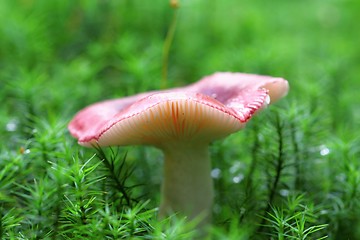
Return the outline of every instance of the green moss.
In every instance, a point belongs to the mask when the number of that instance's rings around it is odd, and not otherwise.
[[[0,3],[0,159],[0,239],[188,239],[194,236],[193,225],[175,216],[163,221],[157,221],[161,177],[162,157],[159,151],[145,147],[94,150],[80,147],[66,130],[67,123],[78,110],[93,102],[161,88],[162,48],[174,13],[166,1],[122,0],[118,1],[4,0]],[[359,46],[358,15],[360,4],[355,1],[311,1],[215,0],[211,1],[181,1],[173,42],[169,49],[168,72],[168,86],[181,86],[198,80],[201,76],[218,71],[237,71],[280,76],[289,80],[291,88],[289,95],[285,99],[254,117],[243,131],[212,144],[211,151],[213,162],[216,197],[213,211],[214,217],[210,232],[213,239],[360,239],[360,195],[359,93]]]

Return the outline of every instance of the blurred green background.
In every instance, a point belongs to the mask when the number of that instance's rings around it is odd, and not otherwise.
[[[11,99],[23,94],[40,104],[34,107],[37,114],[46,111],[62,112],[75,104],[71,112],[93,101],[158,88],[160,83],[162,62],[162,49],[165,37],[172,19],[173,10],[166,1],[45,1],[37,0],[9,1],[5,0],[0,4],[1,32],[1,85],[3,102],[9,103]],[[326,1],[259,1],[196,1],[180,1],[178,22],[169,60],[169,86],[176,86],[195,81],[201,77],[217,71],[236,71],[281,76],[289,80],[292,88],[290,97],[297,99],[299,103],[305,101],[318,101],[326,108],[336,109],[333,117],[334,125],[343,120],[353,123],[359,120],[358,108],[355,97],[359,86],[358,75],[359,49],[358,45],[359,33],[357,25],[359,5],[357,1],[334,0]],[[15,115],[19,103],[13,102],[11,108]],[[63,95],[71,96],[67,104],[63,104]],[[13,87],[12,92],[7,91],[9,85]]]
[[[293,147],[284,150],[291,161],[300,160],[307,183],[296,187],[284,187],[298,194],[307,195],[306,201],[316,206],[318,218],[312,222],[316,224],[329,224],[320,236],[328,235],[332,239],[360,239],[359,226],[359,202],[360,166],[359,162],[360,84],[360,36],[359,23],[360,1],[352,0],[240,0],[181,0],[179,9],[175,10],[164,0],[96,0],[92,1],[42,0],[1,0],[0,5],[0,131],[1,168],[6,169],[0,177],[0,199],[3,218],[12,209],[17,209],[18,223],[0,232],[22,232],[29,237],[35,223],[53,233],[36,237],[55,236],[51,225],[22,215],[30,206],[23,202],[24,196],[17,196],[13,191],[23,191],[23,195],[31,195],[31,191],[23,189],[33,187],[33,179],[53,179],[47,184],[50,188],[59,180],[48,172],[52,164],[62,158],[70,159],[80,151],[89,156],[95,152],[77,146],[66,130],[66,124],[78,110],[96,101],[128,95],[161,88],[164,43],[176,11],[177,23],[168,61],[168,87],[182,86],[218,71],[244,72],[283,77],[289,81],[291,89],[288,96],[273,108],[285,127],[285,143]],[[238,163],[237,159],[244,159],[246,166],[234,167],[237,172],[250,166],[255,156],[252,152],[256,144],[265,147],[258,152],[271,152],[274,147],[265,148],[271,143],[276,123],[269,112],[249,123],[249,130],[213,145],[211,150],[214,158],[223,158],[223,163],[214,162],[214,167],[221,169],[224,178],[233,179],[232,173],[226,171]],[[161,163],[161,155],[155,150],[140,148],[131,148],[128,159],[136,163],[146,158],[150,169]],[[229,199],[219,197],[222,191],[230,191],[235,188],[232,180],[214,180],[218,190],[217,205],[229,205]],[[241,215],[238,211],[229,209],[216,215],[219,222]],[[255,199],[259,200],[260,209],[266,206],[268,200],[256,196],[268,191],[265,186],[256,188]],[[239,210],[244,209],[255,217],[263,213],[259,210],[247,210],[246,200],[238,200]],[[146,198],[158,198],[156,193],[161,179],[156,178],[149,184],[155,192]],[[258,171],[253,180],[259,184],[267,174],[262,175],[262,168],[257,167]],[[146,181],[145,167],[133,182]],[[261,220],[247,219],[245,213],[243,223],[260,224]],[[243,153],[237,153],[239,144],[246,149]],[[285,183],[292,180],[286,175],[282,179]],[[234,190],[232,197],[240,193]],[[224,234],[232,231],[230,226]],[[32,173],[25,169],[36,169]],[[58,157],[64,151],[66,156]]]

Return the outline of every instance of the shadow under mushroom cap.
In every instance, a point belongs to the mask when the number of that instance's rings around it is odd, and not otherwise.
[[[161,91],[150,92],[128,97],[96,103],[80,111],[69,124],[69,131],[82,145],[91,147],[93,145],[105,146],[116,145],[136,145],[143,144],[161,147],[164,141],[193,141],[206,143],[226,136],[241,129],[257,110],[268,104],[270,94],[272,100],[277,100],[286,94],[288,90],[288,83],[284,79],[250,74],[234,73],[216,73],[188,86]]]

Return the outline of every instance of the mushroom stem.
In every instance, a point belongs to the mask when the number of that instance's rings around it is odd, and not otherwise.
[[[199,225],[203,226],[210,222],[211,216],[211,209],[213,201],[214,192],[213,191],[213,184],[210,173],[211,169],[211,161],[209,156],[208,145],[206,144],[200,145],[192,142],[173,145],[170,147],[162,148],[165,156],[164,165],[164,178],[162,188],[162,198],[159,213],[160,219],[174,213],[179,213],[183,214],[191,220],[197,217],[201,218]]]

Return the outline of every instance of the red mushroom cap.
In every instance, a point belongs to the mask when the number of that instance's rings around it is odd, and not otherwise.
[[[154,92],[146,93],[114,100],[109,100],[94,104],[80,111],[70,123],[68,127],[71,134],[84,146],[136,145],[143,144],[161,147],[164,142],[175,141],[194,141],[209,142],[224,137],[241,129],[256,111],[267,104],[269,95],[272,101],[277,100],[286,94],[288,90],[288,84],[284,79],[249,74],[233,73],[216,73],[186,87]]]

